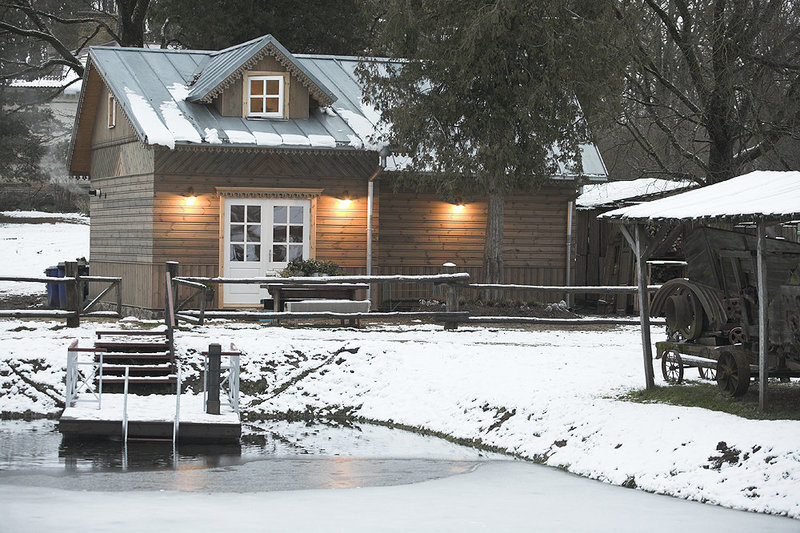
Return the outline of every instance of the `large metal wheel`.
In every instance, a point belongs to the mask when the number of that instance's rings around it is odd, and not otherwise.
[[[667,350],[662,357],[662,374],[665,380],[670,383],[680,384],[682,382],[684,374],[684,367],[681,355],[675,350]]]
[[[703,308],[696,295],[687,286],[676,286],[673,290],[673,292],[667,299],[664,306],[664,310],[667,324],[669,329],[676,332],[684,339],[689,340],[693,340],[699,337],[703,330],[704,322],[704,313]]]
[[[744,395],[749,388],[750,378],[750,369],[749,362],[744,354],[740,352],[736,352],[722,351],[718,359],[716,371],[716,378],[719,388],[728,394],[735,397]]]
[[[745,336],[741,327],[735,327],[729,331],[728,339],[731,344],[740,344],[745,342]]]

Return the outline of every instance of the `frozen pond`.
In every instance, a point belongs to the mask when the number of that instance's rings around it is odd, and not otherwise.
[[[800,521],[737,511],[603,484],[546,467],[481,452],[437,439],[374,426],[332,428],[294,423],[263,423],[249,428],[242,447],[180,447],[174,455],[171,446],[129,445],[126,453],[120,444],[62,443],[52,421],[0,423],[0,531],[32,531],[209,531],[217,529],[295,531],[459,531],[486,531],[667,532],[699,530],[737,532],[799,531]]]
[[[168,490],[214,492],[244,492],[380,486],[414,483],[471,471],[480,462],[488,459],[505,460],[504,456],[485,453],[441,440],[377,426],[335,427],[278,422],[264,423],[246,428],[242,446],[180,445],[174,452],[170,443],[129,443],[127,449],[120,443],[101,441],[63,441],[52,421],[20,422],[0,422],[0,483],[51,487],[60,489],[114,491],[141,490]]]

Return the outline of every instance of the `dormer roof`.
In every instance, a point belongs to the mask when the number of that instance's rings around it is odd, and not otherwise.
[[[333,92],[321,82],[299,61],[271,35],[266,35],[247,42],[210,54],[207,60],[201,64],[190,85],[190,91],[185,101],[200,103],[211,103],[212,99],[233,83],[265,56],[272,56],[304,85],[321,106],[329,106],[337,99]]]

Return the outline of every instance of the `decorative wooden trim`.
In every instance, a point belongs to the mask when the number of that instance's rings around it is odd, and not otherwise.
[[[315,199],[321,196],[323,189],[311,189],[299,188],[295,189],[275,188],[260,188],[238,187],[216,187],[217,194],[222,198],[272,198],[295,199]]]
[[[267,55],[271,55],[293,75],[298,78],[303,85],[308,89],[310,93],[323,107],[333,104],[333,100],[326,94],[288,58],[277,49],[272,43],[267,43],[260,51],[256,53],[201,99],[198,101],[204,103],[210,103],[218,95],[230,86],[246,72]]]

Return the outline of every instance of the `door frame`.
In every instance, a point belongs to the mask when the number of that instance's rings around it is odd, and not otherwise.
[[[218,241],[218,269],[220,277],[225,277],[224,265],[225,251],[225,199],[261,199],[310,200],[309,227],[309,259],[316,259],[316,220],[318,200],[324,189],[300,188],[264,188],[242,187],[215,187],[219,198],[218,211],[219,220]],[[218,289],[220,307],[225,307],[223,291]]]

